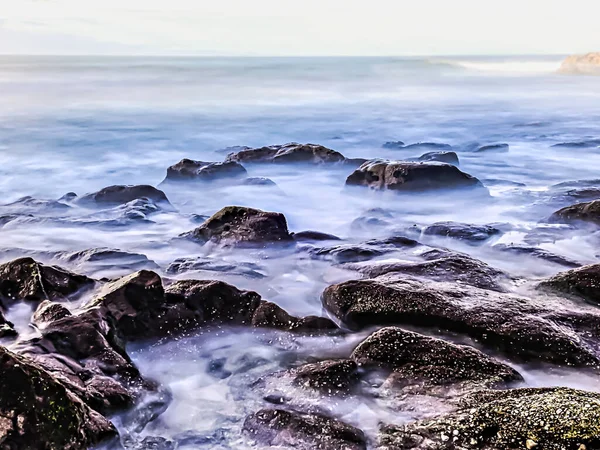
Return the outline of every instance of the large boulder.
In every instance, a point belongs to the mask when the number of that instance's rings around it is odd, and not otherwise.
[[[600,225],[600,200],[594,200],[594,201],[582,203],[578,203],[561,209],[557,211],[550,217],[549,221],[553,223],[573,223],[582,222],[596,225]]]
[[[181,235],[203,244],[210,242],[227,246],[260,246],[269,244],[282,243],[288,244],[293,243],[293,238],[288,229],[285,216],[281,213],[269,212],[251,208],[236,206],[228,206],[217,212],[199,227],[192,231]]]
[[[596,306],[600,306],[600,264],[593,264],[560,273],[542,282],[538,286],[540,289],[554,292],[568,296],[576,297],[584,300]]]
[[[168,168],[166,177],[163,182],[182,181],[213,181],[223,179],[243,177],[247,176],[247,172],[245,168],[238,163],[233,161],[219,162],[206,162],[187,159],[182,159],[181,161],[173,165]]]
[[[593,52],[582,55],[571,55],[564,60],[559,69],[559,73],[570,74],[597,75],[600,75],[600,52]]]
[[[406,385],[417,383],[427,386],[446,385],[467,382],[476,385],[490,387],[523,380],[515,370],[471,347],[452,343],[395,327],[388,327],[375,332],[357,346],[350,357],[361,367],[379,367],[393,371],[393,381]]]
[[[305,413],[280,409],[264,409],[247,417],[243,426],[243,431],[255,441],[262,445],[309,450],[366,450],[367,446],[365,435],[362,431],[348,424],[324,415]]]
[[[36,364],[0,346],[0,377],[2,384],[0,391],[0,448],[8,450],[35,449],[57,449],[82,450],[92,447],[105,440],[116,437],[116,430],[109,421],[83,403],[50,374]]]
[[[398,450],[413,449],[430,450],[479,449],[490,450],[514,448],[530,450],[536,448],[547,450],[575,449],[579,450],[600,448],[600,394],[565,388],[551,388],[533,389],[532,388],[485,392],[475,395],[465,403],[465,407],[448,415],[402,426],[386,426],[381,429],[378,450]]]
[[[38,302],[45,300],[52,300],[59,301],[64,300],[84,289],[93,285],[94,281],[85,276],[72,273],[58,267],[44,265],[29,257],[25,257],[0,265],[0,305],[8,306],[16,301],[22,300]]]
[[[527,361],[546,361],[556,364],[575,366],[600,367],[600,354],[590,339],[599,339],[600,313],[593,309],[579,309],[577,305],[548,300],[539,302],[517,296],[448,283],[409,279],[399,275],[385,275],[372,279],[350,281],[328,287],[322,295],[323,304],[327,310],[349,327],[357,330],[373,326],[390,324],[418,326],[444,330],[468,336],[492,348],[512,357]]]
[[[485,190],[481,182],[476,178],[461,171],[453,165],[441,163],[424,163],[382,160],[372,160],[363,164],[352,174],[346,180],[346,186],[365,186],[380,190],[384,189],[407,192],[422,192],[449,189],[457,189],[461,188]]]
[[[164,192],[150,185],[112,185],[104,188],[96,192],[90,193],[76,199],[75,202],[82,205],[105,206],[115,206],[125,204],[137,199],[146,198],[157,204],[171,207],[171,206]]]
[[[311,144],[307,144],[289,143],[289,144],[264,147],[240,151],[236,153],[232,153],[228,155],[226,161],[230,162],[249,163],[309,163],[313,164],[330,163],[340,163],[346,160],[344,156],[338,152],[319,145]]]

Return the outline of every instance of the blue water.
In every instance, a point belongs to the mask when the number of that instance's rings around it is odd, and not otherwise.
[[[195,226],[189,214],[211,214],[226,205],[241,204],[285,213],[292,231],[314,229],[357,240],[388,231],[360,232],[350,227],[353,220],[371,207],[385,207],[398,213],[396,227],[450,220],[478,223],[504,222],[520,229],[500,238],[499,243],[518,242],[558,206],[545,196],[550,185],[564,181],[600,178],[600,148],[552,148],[557,143],[600,138],[600,77],[557,75],[561,57],[477,58],[292,58],[288,59],[178,58],[0,57],[0,190],[4,204],[26,195],[53,200],[70,191],[82,194],[113,184],[159,184],[169,166],[184,157],[217,162],[226,156],[220,149],[235,145],[258,146],[298,141],[322,144],[351,157],[400,159],[420,155],[381,148],[386,141],[438,142],[452,145],[460,156],[461,169],[481,179],[500,179],[524,184],[520,188],[506,183],[490,185],[492,200],[480,203],[455,197],[416,202],[378,193],[351,194],[342,189],[349,169],[297,168],[250,168],[251,175],[271,177],[279,186],[277,191],[235,186],[167,188],[166,193],[179,212],[157,215],[149,226],[113,228],[87,227],[77,223],[83,213],[70,214],[59,224],[54,220],[33,220],[0,227],[0,249],[12,249],[4,259],[30,251],[59,251],[106,247],[142,253],[158,264],[160,274],[174,258],[202,254],[207,251],[172,245],[170,239]],[[141,434],[173,437],[191,431],[217,437],[206,448],[244,448],[237,433],[244,415],[260,407],[260,396],[247,390],[252,378],[284,367],[288,353],[317,356],[322,348],[350,348],[355,341],[316,341],[277,335],[270,340],[251,337],[237,340],[233,331],[131,350],[142,371],[162,382],[174,392],[174,401],[165,414]],[[318,295],[328,285],[357,275],[324,262],[303,260],[294,255],[278,256],[243,252],[232,254],[205,254],[216,259],[260,263],[267,276],[261,280],[214,273],[197,273],[195,277],[218,278],[255,291],[297,314],[322,314]],[[486,246],[467,251],[515,275],[529,278],[553,274],[562,268],[494,253]],[[395,417],[386,406],[351,402],[326,406],[347,420],[375,430],[378,421]],[[217,380],[206,374],[207,350],[229,358],[230,369],[251,357],[264,357],[270,362],[230,380]],[[597,251],[586,235],[569,235],[568,239],[539,243],[542,247],[584,263],[597,261]],[[466,151],[472,142],[510,144],[509,153],[477,154]],[[549,383],[543,375],[531,374],[531,384]],[[466,250],[457,243],[443,242],[458,250]],[[107,268],[102,276],[119,275]]]

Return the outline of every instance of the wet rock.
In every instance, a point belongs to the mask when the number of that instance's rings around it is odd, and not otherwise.
[[[176,181],[203,181],[207,182],[224,179],[246,177],[247,173],[246,169],[241,165],[236,162],[231,161],[225,162],[206,162],[187,159],[182,159],[181,161],[167,169],[167,174],[163,183]]]
[[[263,445],[276,446],[308,450],[320,449],[325,450],[366,450],[367,446],[365,435],[361,430],[325,415],[304,413],[279,409],[264,409],[247,417],[243,426],[244,433],[257,442]]]
[[[498,144],[493,144],[480,146],[474,150],[477,153],[507,153],[509,150],[509,145],[505,143],[500,143]]]
[[[92,272],[109,271],[113,273],[117,271],[126,271],[129,273],[143,269],[157,269],[158,265],[153,261],[149,260],[145,254],[124,251],[108,248],[92,248],[84,250],[72,252],[60,252],[54,255],[52,259],[60,264],[67,264],[75,270],[86,272]]]
[[[215,151],[218,153],[226,153],[224,154],[236,153],[243,150],[248,150],[252,149],[252,147],[244,146],[229,146],[231,147],[222,148]]]
[[[551,388],[533,389],[529,388],[486,392],[474,395],[471,400],[471,404],[460,410],[448,415],[403,426],[387,426],[382,428],[378,448],[387,450],[414,449],[444,449],[475,448],[489,450],[511,448],[559,450],[566,449],[596,449],[600,444],[600,396],[594,393],[565,388]]]
[[[578,148],[583,149],[596,148],[600,147],[600,139],[590,139],[588,140],[564,142],[563,142],[552,145],[553,148]]]
[[[453,147],[449,144],[430,142],[420,142],[416,143],[410,144],[404,147],[405,150],[409,150],[418,149],[422,150],[441,151],[452,151]]]
[[[540,248],[531,246],[510,244],[496,244],[491,248],[504,252],[511,253],[517,255],[524,255],[554,263],[562,266],[575,268],[581,266],[581,264],[566,257],[561,256]]]
[[[252,326],[304,333],[323,332],[338,330],[337,325],[329,319],[322,317],[312,316],[308,316],[301,318],[294,317],[278,306],[270,302],[262,301],[253,313],[252,318]]]
[[[125,204],[133,201],[137,199],[146,198],[157,204],[161,204],[171,206],[164,192],[150,185],[114,185],[102,189],[96,192],[85,195],[76,199],[77,204],[85,205],[106,206],[115,206]]]
[[[275,182],[268,178],[262,177],[249,177],[244,180],[243,180],[241,184],[247,186],[257,186],[276,187],[277,185]]]
[[[314,164],[329,163],[342,163],[346,158],[338,152],[319,145],[311,144],[306,144],[290,143],[283,145],[278,145],[247,150],[244,150],[228,155],[226,161],[231,161],[243,163],[310,163]]]
[[[376,367],[387,369],[394,372],[393,379],[395,384],[408,384],[420,383],[426,386],[447,385],[468,382],[473,385],[493,387],[516,381],[521,381],[522,377],[512,368],[496,360],[473,348],[448,342],[395,327],[388,327],[375,332],[357,346],[350,357],[363,368]]]
[[[83,403],[52,376],[36,364],[1,347],[0,348],[0,378],[3,384],[0,393],[0,441],[3,449],[11,450],[32,449],[86,449],[108,439],[116,437],[116,430],[109,421]]]
[[[45,213],[57,213],[61,214],[70,209],[70,206],[60,201],[39,199],[34,198],[30,196],[25,196],[15,201],[5,205],[2,205],[2,209],[17,211],[21,214],[34,213],[34,214]]]
[[[18,300],[35,301],[51,300],[56,301],[64,300],[84,289],[92,286],[94,282],[88,277],[72,273],[58,267],[40,264],[31,258],[25,257],[0,265],[0,300],[5,307]]]
[[[591,202],[575,204],[561,209],[557,211],[550,217],[549,221],[552,223],[573,223],[582,222],[600,225],[600,200],[596,200]]]
[[[509,294],[500,293],[468,286],[421,280],[413,280],[395,275],[385,275],[378,278],[346,282],[328,287],[322,295],[323,304],[327,310],[349,327],[356,329],[388,324],[418,326],[440,329],[469,336],[485,345],[511,356],[527,361],[534,360],[551,362],[555,364],[598,367],[600,362],[598,353],[588,339],[598,339],[596,328],[600,322],[600,315],[595,311],[578,309],[575,304],[557,304],[548,299],[539,302]]]
[[[405,145],[406,144],[402,141],[388,141],[382,145],[382,148],[395,150],[396,149],[403,149]]]
[[[339,263],[349,263],[354,262],[367,261],[390,252],[391,250],[382,249],[363,244],[342,244],[336,246],[310,249],[309,254],[315,258],[330,260]]]
[[[550,189],[566,189],[587,188],[600,187],[600,179],[585,179],[583,180],[576,180],[563,182],[552,185]]]
[[[388,210],[381,208],[373,208],[366,211],[359,217],[354,220],[351,224],[351,229],[357,231],[367,231],[378,228],[384,228],[392,225],[392,220],[394,219],[394,215]]]
[[[293,244],[293,238],[288,229],[285,217],[282,213],[267,212],[256,209],[236,206],[230,206],[222,209],[214,215],[198,228],[182,235],[202,244],[209,242],[227,246],[258,246],[277,243]]]
[[[71,202],[75,199],[77,198],[77,194],[73,192],[69,192],[65,194],[58,199],[59,202]]]
[[[421,192],[444,189],[453,189],[464,188],[486,190],[479,180],[461,171],[453,165],[440,163],[417,163],[397,161],[377,160],[371,160],[364,164],[346,179],[346,186],[366,186],[376,189],[384,189],[409,192]]]
[[[375,277],[387,274],[404,274],[430,280],[455,282],[488,290],[503,292],[507,291],[505,285],[510,279],[505,273],[467,255],[450,252],[440,255],[433,253],[422,255],[429,260],[422,262],[372,262],[364,264],[346,265],[346,268],[357,270],[369,277]]]
[[[174,261],[167,267],[166,272],[169,274],[180,274],[188,272],[200,271],[204,271],[220,273],[225,273],[229,275],[235,275],[258,279],[265,278],[265,269],[258,264],[247,262],[235,262],[217,261],[211,258],[197,257],[199,258],[180,258]]]
[[[494,236],[501,234],[501,230],[490,225],[478,225],[454,222],[437,222],[425,228],[423,234],[428,235],[449,237],[470,242],[481,242],[489,239]]]
[[[349,392],[355,386],[359,380],[358,366],[355,361],[348,359],[342,359],[340,360],[328,360],[315,363],[306,364],[297,368],[290,370],[288,374],[292,377],[293,383],[301,387],[313,389],[329,394],[336,394]]]
[[[303,242],[328,241],[332,240],[340,242],[341,238],[331,234],[315,231],[308,230],[304,231],[293,233],[293,237],[296,241]]]
[[[17,331],[14,329],[14,325],[4,317],[3,313],[0,309],[0,338],[10,338],[14,337],[18,335]]]
[[[32,317],[32,323],[38,326],[42,326],[46,324],[63,318],[72,315],[70,311],[66,307],[59,303],[58,303],[45,300],[38,305],[38,307]]]
[[[600,306],[600,264],[593,264],[560,273],[540,283],[537,288],[557,293],[582,299],[594,305]]]
[[[524,183],[501,179],[491,178],[486,178],[482,180],[482,181],[485,186],[496,186],[519,187],[525,187],[528,186]]]
[[[422,155],[416,160],[426,162],[439,162],[451,164],[457,166],[459,165],[459,160],[458,156],[455,152],[451,151],[440,151],[436,152],[429,152]]]

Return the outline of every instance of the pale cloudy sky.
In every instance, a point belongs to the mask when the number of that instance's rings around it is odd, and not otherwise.
[[[0,0],[0,54],[138,54],[263,55],[413,55],[436,54],[503,54],[564,53],[600,51],[600,0]]]

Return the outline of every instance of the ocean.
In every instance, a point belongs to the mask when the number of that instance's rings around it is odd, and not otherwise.
[[[222,263],[254,268],[262,276],[208,270],[174,276],[221,280],[258,293],[296,315],[324,315],[319,295],[328,285],[357,277],[355,272],[328,261],[266,250],[229,252],[175,244],[173,238],[198,226],[198,216],[209,216],[226,205],[240,205],[284,213],[291,231],[318,230],[356,242],[442,221],[497,225],[506,232],[478,246],[443,237],[429,242],[474,256],[524,281],[550,276],[565,269],[551,261],[494,250],[493,245],[530,245],[583,264],[599,261],[597,236],[576,232],[550,238],[531,236],[554,210],[580,200],[575,181],[588,180],[587,187],[600,187],[600,77],[557,74],[563,56],[534,57],[310,58],[76,57],[0,56],[0,202],[8,205],[25,196],[54,201],[70,191],[80,195],[114,184],[160,184],[169,166],[184,158],[222,162],[231,146],[257,147],[292,142],[321,144],[351,158],[407,159],[429,150],[384,147],[385,142],[448,144],[460,157],[460,169],[480,179],[492,195],[481,203],[459,194],[429,198],[400,196],[366,190],[358,194],[344,189],[344,181],[353,169],[297,166],[249,166],[250,175],[271,178],[278,189],[229,184],[161,186],[177,211],[157,213],[142,224],[116,224],[111,212],[51,211],[20,203],[0,207],[0,263],[26,254],[55,263],[57,253],[104,247],[142,255],[155,263],[155,270],[167,278],[166,269],[175,259],[201,256]],[[138,440],[149,436],[178,441],[178,448],[242,449],[254,447],[238,433],[245,416],[262,406],[262,394],[252,387],[258,378],[313,358],[344,355],[369,333],[315,338],[226,328],[165,341],[130,345],[130,354],[142,373],[168,387],[172,399],[163,413],[141,430],[132,425],[130,414],[113,417],[122,435]],[[426,414],[427,406],[399,413],[383,400],[352,398],[326,400],[308,397],[303,401],[328,411],[373,435],[380,421],[400,423]],[[523,373],[528,386],[566,385],[600,391],[595,381],[579,373],[523,367],[508,360]],[[355,220],[374,208],[388,209],[393,217],[380,227],[359,227]],[[31,308],[23,303],[6,314],[26,335]],[[106,265],[89,272],[92,276],[112,278],[129,272],[127,268]],[[477,152],[473,150],[490,144],[508,144],[508,152]],[[215,360],[228,375],[214,375]],[[567,190],[555,185],[570,182]]]

